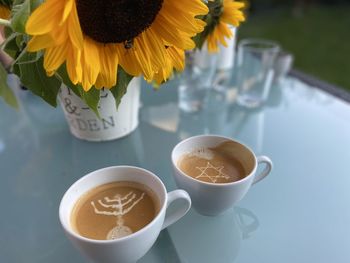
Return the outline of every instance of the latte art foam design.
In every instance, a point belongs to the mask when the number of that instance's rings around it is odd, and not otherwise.
[[[215,166],[210,163],[209,160],[212,160],[214,157],[214,153],[210,149],[204,148],[202,148],[197,150],[190,153],[189,156],[196,156],[196,157],[208,160],[207,165],[204,167],[194,167],[199,170],[200,170],[200,174],[194,178],[198,179],[203,178],[208,178],[212,183],[216,183],[217,182],[219,178],[223,179],[227,181],[231,178],[222,171],[226,168],[222,165],[223,166]],[[211,169],[214,171],[214,175],[210,175],[207,171]]]
[[[105,211],[99,210],[96,206],[94,201],[91,202],[92,208],[93,206],[95,214],[110,216],[117,216],[117,225],[108,232],[106,239],[110,240],[120,238],[129,235],[133,233],[129,227],[124,225],[123,215],[129,213],[133,208],[135,206],[144,198],[145,194],[144,191],[140,197],[136,199],[137,195],[131,191],[126,195],[122,197],[121,195],[117,194],[111,199],[105,196],[103,200],[98,200],[98,204],[103,207],[108,209],[112,208],[115,211]]]
[[[206,163],[208,164],[204,167],[196,167],[196,169],[199,169],[201,173],[198,176],[194,177],[197,179],[202,178],[206,178],[210,179],[211,182],[216,183],[219,178],[224,178],[222,179],[229,180],[230,178],[231,177],[222,172],[223,168],[224,170],[224,166],[214,166],[209,162]],[[207,173],[208,169],[211,169],[215,171],[215,173],[214,175],[210,175]]]
[[[244,164],[244,156],[242,157],[239,152],[235,143],[231,144],[231,142],[224,142],[213,147],[204,148],[204,146],[197,148],[193,148],[188,150],[178,158],[177,163],[178,168],[186,175],[200,181],[209,183],[222,184],[234,182],[243,179],[246,175]]]

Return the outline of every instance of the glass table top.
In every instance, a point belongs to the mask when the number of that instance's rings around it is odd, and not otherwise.
[[[197,134],[218,134],[238,139],[248,145],[258,154],[268,155],[274,161],[274,170],[265,180],[253,187],[239,204],[221,216],[215,217],[202,216],[191,210],[184,218],[161,233],[154,246],[139,262],[223,263],[228,262],[282,262],[286,263],[305,262],[350,262],[350,170],[348,164],[350,160],[350,105],[318,89],[307,85],[294,78],[287,78],[282,84],[273,86],[267,105],[257,110],[247,110],[230,103],[223,103],[214,99],[208,102],[201,112],[192,114],[182,112],[178,109],[176,83],[169,83],[156,92],[143,83],[139,127],[129,136],[115,141],[96,143],[81,141],[70,134],[61,109],[53,109],[37,98],[26,92],[20,92],[21,108],[17,112],[0,101],[0,208],[0,262],[33,262],[37,263],[86,262],[84,258],[72,247],[61,228],[58,217],[58,208],[60,200],[67,188],[76,180],[89,172],[103,167],[123,164],[139,166],[154,172],[162,179],[169,191],[176,188],[172,175],[170,156],[171,150],[181,140]]]

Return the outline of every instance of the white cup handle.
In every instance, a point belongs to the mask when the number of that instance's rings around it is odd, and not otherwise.
[[[266,164],[266,166],[264,170],[259,174],[255,176],[253,183],[254,184],[260,181],[268,175],[271,171],[273,167],[273,164],[270,158],[266,156],[258,156],[257,159],[258,165],[262,163]]]
[[[182,190],[174,190],[174,191],[167,193],[167,209],[165,219],[162,228],[162,230],[166,228],[174,223],[184,216],[187,213],[191,206],[191,199],[189,195],[186,191]],[[170,204],[178,199],[182,199],[186,201],[187,202],[176,210],[171,212],[172,213],[168,213],[168,208]]]

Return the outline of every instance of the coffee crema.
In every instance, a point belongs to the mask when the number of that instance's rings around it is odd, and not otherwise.
[[[227,142],[212,148],[199,148],[181,156],[176,164],[182,172],[195,179],[205,182],[221,184],[224,183],[228,183],[238,181],[242,179],[247,175],[243,165],[230,151],[231,144]]]
[[[159,211],[159,201],[154,192],[145,185],[134,182],[121,181],[102,185],[90,190],[79,198],[72,211],[71,220],[71,224],[75,232],[87,238],[99,240],[108,240],[117,239],[131,234],[143,228],[153,220]]]

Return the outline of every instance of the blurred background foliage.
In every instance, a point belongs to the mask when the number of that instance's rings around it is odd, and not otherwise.
[[[249,0],[247,6],[247,22],[243,23],[238,34],[239,39],[250,37],[256,37],[274,40],[280,43],[283,49],[290,52],[294,55],[294,67],[305,72],[350,91],[350,0]]]

